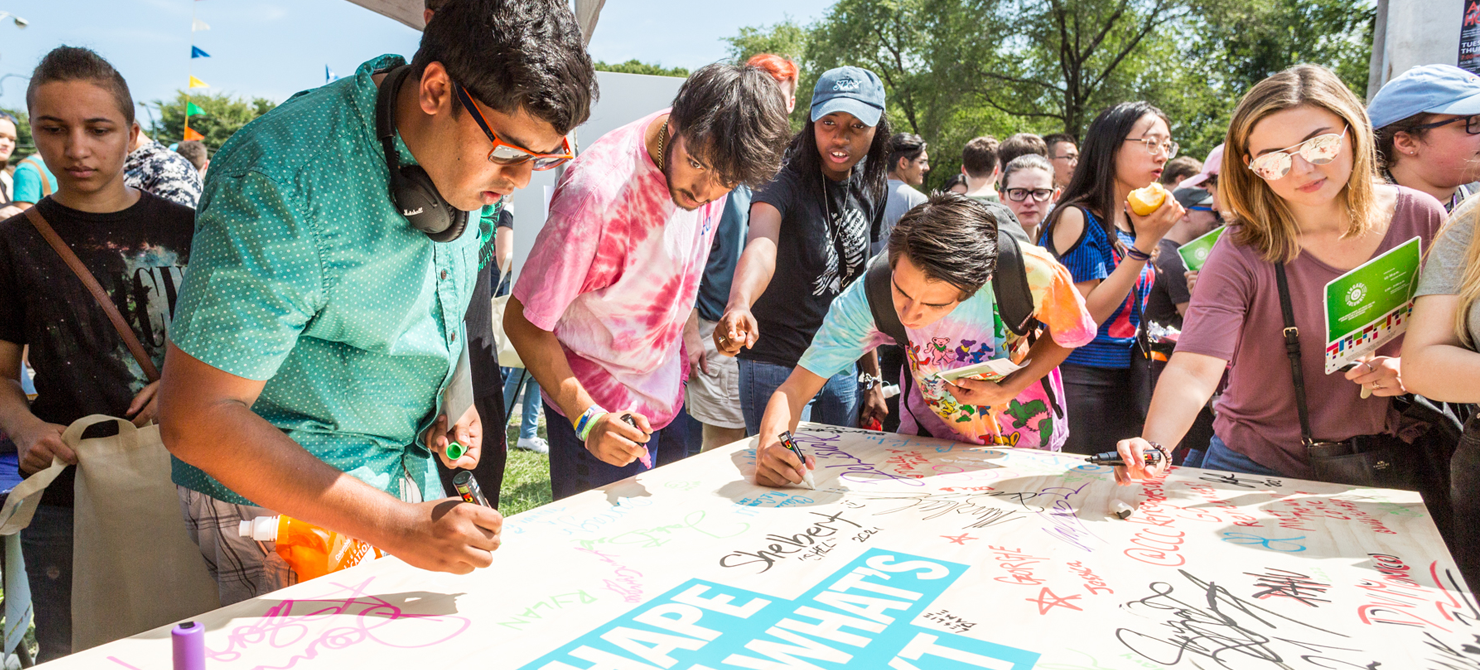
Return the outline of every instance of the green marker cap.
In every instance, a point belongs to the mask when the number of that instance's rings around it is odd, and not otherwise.
[[[454,441],[449,443],[446,447],[445,450],[446,457],[450,460],[455,460],[461,457],[466,452],[466,448],[459,443]]]

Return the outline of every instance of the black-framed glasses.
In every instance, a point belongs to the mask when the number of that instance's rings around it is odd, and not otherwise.
[[[505,141],[492,131],[486,120],[466,90],[462,85],[454,83],[457,98],[464,108],[469,111],[477,124],[494,146],[486,158],[491,162],[502,165],[514,165],[533,160],[532,170],[539,171],[553,169],[572,159],[573,153],[568,137],[563,138],[560,152],[547,154],[532,151]]]
[[[1160,151],[1165,153],[1167,160],[1170,160],[1176,156],[1180,146],[1177,142],[1169,139],[1163,140],[1152,137],[1144,138],[1127,138],[1122,141],[1143,143],[1148,153],[1154,155]]]
[[[1425,130],[1439,127],[1460,121],[1464,121],[1466,133],[1472,135],[1480,134],[1480,114],[1475,115],[1461,116],[1441,121],[1418,125],[1411,128],[1414,130]]]
[[[1014,202],[1023,202],[1031,195],[1034,201],[1039,202],[1045,202],[1049,200],[1053,193],[1052,189],[1042,189],[1010,188],[1003,191],[1008,199]]]

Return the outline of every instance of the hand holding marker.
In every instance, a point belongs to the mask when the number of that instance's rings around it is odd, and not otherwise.
[[[1106,452],[1089,457],[1089,463],[1099,466],[1122,466],[1126,463],[1120,456],[1119,451],[1106,451]],[[1142,455],[1149,467],[1162,461],[1162,450],[1148,450]]]
[[[800,461],[803,474],[803,482],[809,489],[816,490],[815,480],[811,470],[806,467],[806,457],[793,440],[792,435],[787,431],[783,431],[778,436],[781,445],[789,451],[796,455]]]
[[[643,454],[638,458],[647,469],[652,469],[653,465],[650,452],[647,447],[646,443],[642,443],[643,449]],[[628,413],[622,415],[621,419],[632,427],[637,428],[640,432],[641,430],[632,414]]]

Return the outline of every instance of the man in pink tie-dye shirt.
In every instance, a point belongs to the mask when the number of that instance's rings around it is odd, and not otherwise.
[[[556,500],[607,484],[684,456],[684,442],[677,426],[668,427],[681,408],[686,374],[684,333],[726,195],[736,184],[762,185],[778,171],[789,130],[782,96],[769,74],[759,68],[717,64],[697,70],[682,86],[672,106],[610,132],[591,145],[569,165],[551,200],[549,217],[514,288],[505,314],[505,331],[544,393],[550,448],[552,489]]]

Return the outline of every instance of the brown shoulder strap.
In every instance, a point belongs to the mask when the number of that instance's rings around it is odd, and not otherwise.
[[[42,197],[50,196],[53,191],[52,185],[46,175],[46,170],[32,157],[28,157],[18,163],[17,166],[27,164],[32,165],[36,170],[41,183]]]
[[[63,241],[40,213],[38,207],[34,206],[25,211],[31,223],[87,288],[97,303],[104,311],[131,353],[144,371],[150,382],[159,381],[160,373],[146,353],[137,337],[99,283],[70,248]]]

